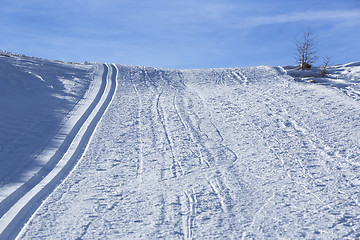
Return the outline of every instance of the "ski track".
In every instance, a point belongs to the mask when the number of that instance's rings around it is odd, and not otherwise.
[[[137,116],[137,123],[139,127],[138,131],[139,139],[139,159],[138,164],[137,175],[141,178],[143,170],[143,148],[142,133],[143,135],[142,126],[142,116],[141,114],[143,106],[142,99],[141,95],[140,95],[135,83],[134,84],[133,77],[130,73],[130,79],[137,96],[139,105],[139,108]]]
[[[360,112],[358,101],[338,91],[326,87],[295,82],[280,67],[263,67],[201,70],[167,70],[154,68],[118,66],[117,93],[94,134],[82,159],[74,170],[40,207],[19,237],[21,239],[151,239],[155,238],[176,239],[319,239],[359,238],[360,228],[360,189],[358,157],[359,153],[358,141],[352,131],[360,130],[355,118]]]
[[[104,63],[104,73],[102,79],[102,83],[98,94],[83,114],[65,139],[57,152],[53,155],[48,163],[34,176],[13,193],[6,198],[1,203],[2,211],[0,239],[11,239],[16,237],[23,225],[31,216],[36,210],[39,205],[49,194],[68,174],[80,158],[85,149],[87,144],[91,138],[93,132],[115,93],[116,85],[116,77],[117,71],[115,66],[112,66],[113,76],[111,80],[109,76],[110,66]]]

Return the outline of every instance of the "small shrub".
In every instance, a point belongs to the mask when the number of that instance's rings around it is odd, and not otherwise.
[[[327,73],[327,68],[329,63],[331,59],[329,57],[325,57],[324,60],[321,73],[321,75],[320,73],[321,77],[325,77]]]
[[[306,63],[302,63],[301,68],[303,70],[311,70],[309,69],[313,66],[311,64],[304,62]]]

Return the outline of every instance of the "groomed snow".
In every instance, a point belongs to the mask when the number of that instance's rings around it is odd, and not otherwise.
[[[98,65],[83,65],[67,64],[38,59],[12,56],[10,57],[0,56],[0,110],[1,114],[0,123],[0,187],[1,191],[0,196],[0,201],[6,197],[3,190],[13,184],[17,184],[32,176],[34,169],[44,164],[37,158],[46,147],[57,132],[61,129],[71,125],[68,120],[72,115],[75,115],[79,105],[83,103],[84,99],[91,97],[92,92],[97,92],[97,83],[94,79],[94,74]]]
[[[97,128],[85,153],[75,169],[42,204],[19,235],[19,239],[226,239],[355,239],[360,237],[360,103],[358,94],[360,67],[358,63],[330,67],[328,78],[307,79],[293,76],[295,70],[288,68],[262,66],[247,68],[186,70],[171,70],[151,68],[118,66],[118,84],[115,96]],[[335,84],[340,81],[345,82],[346,86]],[[47,81],[43,75],[33,71]]]
[[[101,111],[96,106],[104,92],[107,75],[100,77],[103,72],[101,64],[67,64],[26,57],[3,54],[0,60],[1,74],[2,109],[5,117],[0,120],[0,124],[3,135],[0,143],[4,151],[0,151],[1,168],[0,207],[0,239],[8,239],[14,237],[39,204],[51,191],[67,173],[68,169],[77,162],[77,156],[83,152],[77,149],[83,147],[84,137],[90,136],[95,126],[90,113],[94,111],[94,116],[99,115],[96,120],[98,122]],[[6,121],[14,119],[10,124]],[[12,135],[8,132],[9,127]],[[89,126],[88,121],[92,121]]]

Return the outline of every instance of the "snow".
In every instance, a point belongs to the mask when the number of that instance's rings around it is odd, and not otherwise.
[[[1,76],[1,86],[0,90],[1,94],[0,109],[2,116],[0,120],[1,137],[0,142],[0,162],[2,167],[0,171],[1,181],[0,187],[2,188],[10,183],[15,183],[22,180],[30,172],[40,164],[37,160],[38,156],[49,143],[49,140],[61,129],[69,128],[70,116],[75,115],[85,98],[91,98],[90,91],[97,91],[97,89],[93,89],[96,84],[93,80],[93,75],[96,70],[94,66],[86,65],[75,66],[71,65],[55,63],[43,60],[17,57],[6,58],[2,57],[0,62]],[[78,79],[74,76],[82,76]],[[68,81],[65,85],[64,80]]]
[[[359,100],[360,94],[360,62],[353,62],[353,63],[337,65],[333,66],[327,67],[325,76],[321,76],[322,68],[312,68],[311,70],[307,70],[299,71],[295,67],[289,66],[286,67],[288,74],[294,77],[295,80],[316,83],[323,85],[328,85],[334,87],[340,88],[346,94],[350,96]]]
[[[2,98],[1,112],[5,113],[0,123],[2,133],[0,157],[1,168],[0,203],[0,233],[7,227],[9,216],[23,209],[15,205],[21,203],[20,199],[46,176],[60,158],[71,141],[83,113],[98,92],[99,83],[96,79],[98,65],[91,66],[62,64],[36,59],[15,56],[1,59],[2,73]],[[68,85],[58,79],[67,79]],[[27,70],[35,70],[38,74]],[[81,75],[81,80],[75,77]],[[39,77],[41,73],[45,77]],[[11,124],[7,121],[11,119]]]
[[[5,90],[8,97],[1,95],[3,104],[15,116],[25,102],[40,106],[44,115],[57,111],[61,113],[46,132],[40,131],[45,142],[51,141],[53,135],[49,130],[68,117],[83,115],[61,109],[64,105],[32,100],[20,102],[11,107],[4,104],[13,99],[11,93],[20,91],[23,86],[34,87],[27,81],[21,82],[20,73],[12,70],[21,67],[41,89],[40,93],[51,99],[71,101],[73,107],[80,106],[76,99],[81,99],[98,104],[91,113],[98,116],[93,128],[79,132],[79,142],[84,135],[88,140],[81,146],[87,150],[74,158],[74,168],[59,185],[46,190],[39,207],[28,208],[35,214],[24,214],[24,225],[14,226],[13,232],[21,231],[17,239],[151,239],[155,238],[176,239],[281,239],[354,239],[360,237],[360,108],[359,89],[360,63],[329,66],[326,77],[319,77],[319,68],[306,72],[297,70],[292,67],[273,67],[265,66],[241,68],[182,70],[113,65],[102,68],[95,64],[78,66],[35,60],[30,64],[25,59],[0,57],[1,74],[7,75],[8,83],[14,76],[18,85],[7,84]],[[100,87],[91,87],[101,75],[107,78],[117,79],[116,94],[111,94],[114,85],[108,85],[103,95],[105,105],[93,99]],[[0,120],[1,128],[19,135],[28,127],[23,114],[12,123],[5,117]],[[9,150],[7,154],[1,156],[2,176],[11,166],[4,157],[15,153]],[[19,147],[21,156],[29,156],[33,152]],[[67,85],[54,93],[58,83]],[[0,190],[1,195],[6,190],[5,183]],[[40,61],[47,67],[39,68]],[[48,76],[43,72],[51,72],[53,77]],[[66,72],[72,72],[71,77],[66,77]],[[47,177],[52,181],[52,173]],[[108,67],[109,73],[103,72]]]
[[[83,98],[86,91],[92,83],[90,66],[69,66],[65,64],[59,64],[42,60],[38,60],[16,57],[0,57],[0,72],[1,76],[0,97],[0,110],[1,114],[0,125],[0,163],[2,167],[0,170],[0,187],[4,186],[4,183],[15,182],[21,179],[25,169],[29,169],[36,166],[35,160],[35,155],[39,153],[58,129],[63,119],[76,105]],[[73,85],[65,85],[58,78],[68,79]],[[80,81],[73,78],[76,74],[82,76]],[[14,174],[15,171],[20,174]]]

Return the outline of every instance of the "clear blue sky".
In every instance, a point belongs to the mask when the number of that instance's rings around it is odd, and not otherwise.
[[[360,0],[242,0],[63,0],[59,1],[49,0],[1,0],[0,7],[1,32],[0,49],[32,56],[69,61],[84,61],[113,62],[121,64],[173,68],[237,67],[245,66],[294,64],[295,47],[294,38],[300,38],[309,26],[317,38],[319,55],[332,57],[332,64],[360,61]]]

